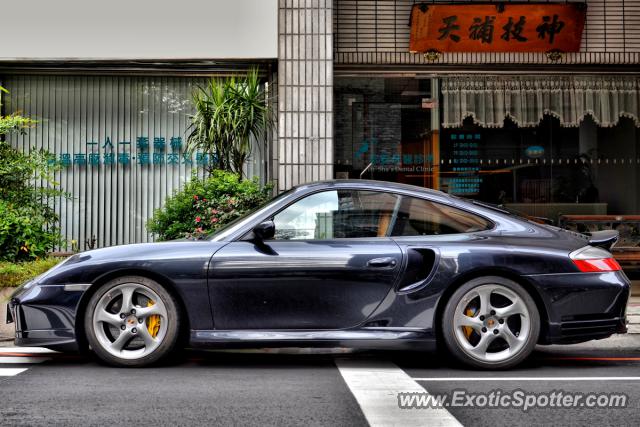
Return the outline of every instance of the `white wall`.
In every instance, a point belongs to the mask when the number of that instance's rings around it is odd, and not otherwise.
[[[277,58],[277,0],[33,0],[5,2],[0,3],[0,13],[2,17],[0,60],[41,59],[219,59]]]

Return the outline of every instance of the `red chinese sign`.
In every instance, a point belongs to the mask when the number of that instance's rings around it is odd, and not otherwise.
[[[586,4],[581,3],[557,4],[546,3],[542,4],[511,4],[498,3],[494,4],[453,4],[447,5],[417,4],[412,8],[410,48],[411,52],[547,52],[551,51],[570,52],[579,52],[586,14]]]

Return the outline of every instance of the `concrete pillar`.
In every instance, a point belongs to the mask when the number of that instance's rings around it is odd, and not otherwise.
[[[333,178],[333,69],[332,0],[279,0],[278,95],[278,133],[276,150],[277,156],[277,189],[282,191],[302,183]]]

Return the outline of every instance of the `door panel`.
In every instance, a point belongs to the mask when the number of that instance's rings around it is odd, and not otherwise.
[[[233,242],[221,249],[211,261],[209,277],[210,295],[216,329],[335,329],[353,327],[365,321],[390,291],[402,266],[402,254],[398,245],[389,238],[365,239],[303,240],[276,240],[258,244],[246,241]]]

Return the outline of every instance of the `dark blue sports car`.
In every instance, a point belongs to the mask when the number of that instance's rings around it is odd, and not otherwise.
[[[129,245],[76,254],[43,275],[17,289],[10,302],[9,322],[16,322],[16,344],[64,350],[90,349],[107,363],[122,366],[142,366],[157,362],[179,347],[215,347],[336,346],[395,349],[431,349],[440,344],[462,362],[473,367],[491,369],[512,367],[525,359],[537,344],[574,343],[626,332],[625,311],[630,283],[608,251],[618,238],[616,232],[602,232],[587,236],[528,221],[500,208],[417,187],[382,182],[345,180],[305,184],[282,194],[263,207],[203,240]]]

